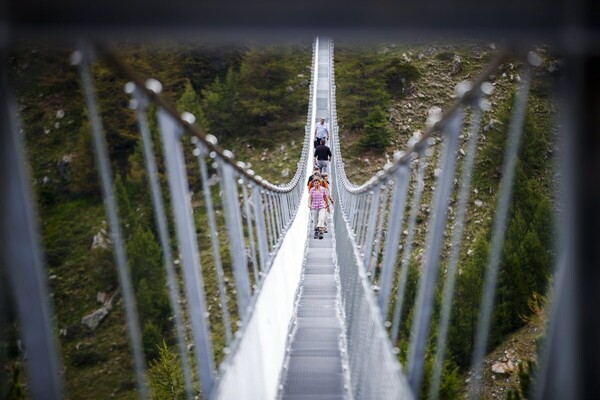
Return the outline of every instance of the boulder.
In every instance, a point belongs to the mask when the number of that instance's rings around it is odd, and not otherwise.
[[[97,296],[97,300],[103,299],[103,306],[91,313],[83,317],[81,321],[83,325],[92,330],[96,330],[101,323],[109,314],[112,309],[112,304],[115,297],[119,292],[118,288],[110,297],[105,293],[99,292]]]
[[[514,371],[515,367],[511,360],[506,361],[508,362],[497,362],[493,364],[491,368],[493,373],[500,374],[508,374]]]
[[[461,59],[458,55],[454,55],[453,58],[452,65],[452,69],[450,75],[454,76],[455,75],[456,75],[462,71],[462,66]]]
[[[87,315],[82,318],[82,324],[94,331],[108,315],[110,311],[109,307],[103,306],[97,310]]]

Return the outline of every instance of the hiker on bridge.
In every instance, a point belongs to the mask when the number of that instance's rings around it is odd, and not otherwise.
[[[326,139],[326,141],[329,141],[329,137],[330,137],[328,124],[326,123],[324,118],[320,118],[320,122],[317,123],[315,128],[315,132],[314,147],[316,148],[320,145],[321,141],[321,140]]]
[[[328,173],[328,164],[332,157],[332,153],[329,147],[325,143],[325,139],[322,139],[320,145],[315,149],[314,154],[315,160],[315,164],[319,169],[322,173]]]
[[[322,176],[322,185],[327,191],[327,195],[328,203],[331,207],[329,208],[327,208],[327,213],[325,222],[324,231],[326,233],[328,232],[327,227],[327,221],[329,220],[331,212],[331,208],[334,203],[328,179],[328,174],[329,173],[325,172],[321,174]]]
[[[315,225],[314,238],[323,239],[323,234],[325,230],[325,222],[330,206],[329,207],[328,191],[322,187],[322,183],[321,179],[313,179],[313,186],[309,192],[309,207],[311,211],[312,220]]]

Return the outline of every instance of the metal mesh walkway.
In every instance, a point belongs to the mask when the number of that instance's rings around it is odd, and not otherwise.
[[[335,400],[348,398],[345,380],[343,331],[339,314],[338,287],[333,257],[334,251],[332,234],[327,232],[322,240],[310,238],[301,281],[298,292],[295,317],[293,321],[284,369],[280,394],[282,400],[297,400],[301,399],[320,400]]]

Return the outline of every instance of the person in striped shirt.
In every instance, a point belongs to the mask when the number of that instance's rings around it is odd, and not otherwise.
[[[326,216],[329,211],[329,200],[327,190],[322,187],[322,181],[319,179],[313,179],[313,186],[309,192],[309,207],[311,210],[312,220],[315,225],[315,229],[314,238],[322,239],[325,227],[325,222]]]

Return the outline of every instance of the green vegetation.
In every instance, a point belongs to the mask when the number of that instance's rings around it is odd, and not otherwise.
[[[98,308],[96,297],[97,291],[113,296],[118,285],[112,246],[91,248],[94,236],[108,229],[83,98],[76,70],[68,64],[69,48],[24,44],[11,60],[33,181],[39,205],[43,240],[56,317],[57,336],[60,340],[68,398],[96,398],[100,395],[124,399],[135,398],[135,382],[121,302],[117,291],[110,315],[93,331],[81,326],[81,318]],[[116,50],[142,78],[154,77],[162,82],[164,96],[177,100],[178,109],[194,113],[199,128],[217,135],[222,146],[235,150],[240,159],[251,162],[256,172],[278,184],[284,168],[292,170],[286,181],[293,175],[304,135],[310,66],[310,45],[296,45],[288,47],[179,45],[162,44],[154,48],[128,44],[116,46]],[[161,365],[173,364],[167,349],[174,344],[172,312],[167,294],[165,274],[150,198],[144,160],[134,114],[127,109],[128,97],[122,90],[126,80],[100,59],[93,66],[93,74],[115,179],[115,190],[141,326],[142,342],[150,368],[150,381]],[[216,361],[224,358],[225,338],[203,200],[195,197],[193,201]],[[237,321],[235,294],[219,190],[217,185],[212,193],[219,223],[219,237],[232,323]],[[166,184],[155,110],[150,108],[148,118],[156,152],[160,180],[166,195]],[[8,352],[11,373],[18,378],[13,388],[19,388],[23,379],[18,366],[19,352]],[[197,165],[189,153],[190,184],[194,193],[201,193]],[[219,90],[236,101],[229,107],[213,108]],[[228,79],[235,79],[238,85],[225,90],[219,85]],[[219,126],[219,116],[223,123],[233,123],[234,128],[228,131]],[[209,175],[217,172],[209,165]],[[167,216],[172,231],[172,216]]]
[[[337,106],[340,117],[340,135],[362,134],[352,151],[361,151],[368,150],[379,151],[383,150],[390,144],[391,132],[387,126],[386,113],[391,98],[386,85],[390,85],[395,92],[402,88],[402,81],[396,81],[394,73],[401,69],[394,59],[390,64],[385,64],[380,57],[365,49],[348,49],[341,47],[336,49],[335,57],[336,69],[336,80],[339,89],[337,93]]]
[[[151,392],[151,398],[154,400],[180,400],[185,399],[185,393],[183,381],[183,373],[178,359],[178,355],[172,352],[164,341],[161,345],[157,347],[159,358],[151,362],[148,372],[148,379]]]

